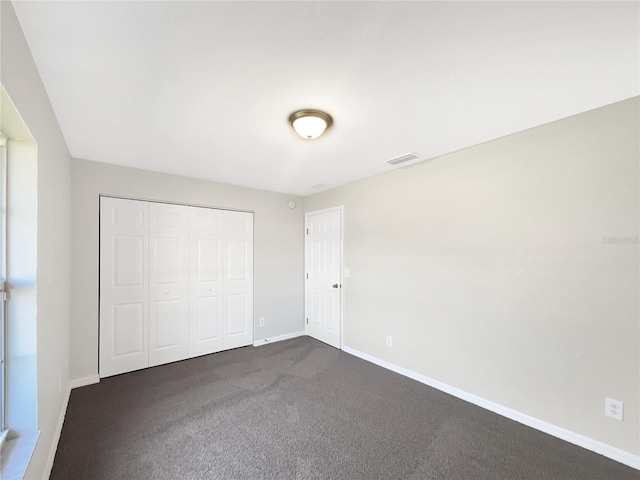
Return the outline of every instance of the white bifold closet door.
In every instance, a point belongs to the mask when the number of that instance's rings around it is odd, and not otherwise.
[[[100,254],[100,376],[104,377],[251,344],[253,340],[253,215],[249,213],[103,197],[101,201]]]
[[[191,357],[251,344],[253,340],[253,259],[252,250],[253,228],[252,215],[247,213],[190,207],[190,267],[191,277],[190,300],[190,341]]]
[[[149,365],[148,344],[148,285],[148,231],[149,203],[110,198],[101,198],[100,240],[100,376],[104,377],[128,371],[144,368]]]
[[[185,206],[156,203],[149,203],[149,367],[188,358],[189,354],[188,308],[189,288],[189,207]]]

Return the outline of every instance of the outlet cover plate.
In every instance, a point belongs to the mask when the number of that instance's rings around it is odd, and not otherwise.
[[[605,398],[605,415],[620,421],[624,420],[623,419],[623,402],[609,398]]]

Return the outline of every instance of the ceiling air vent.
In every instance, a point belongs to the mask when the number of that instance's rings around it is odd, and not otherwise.
[[[388,164],[393,166],[411,161],[417,160],[421,158],[419,155],[413,152],[410,152],[410,153],[397,157],[387,161]]]

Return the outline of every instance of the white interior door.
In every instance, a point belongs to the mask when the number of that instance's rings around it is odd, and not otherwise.
[[[189,358],[189,349],[188,299],[189,287],[189,207],[185,206],[159,203],[149,203],[149,367]]]
[[[101,199],[100,258],[100,374],[103,377],[148,367],[148,215],[149,205],[145,202],[134,202],[106,197]]]
[[[337,348],[341,348],[342,277],[342,207],[318,212],[311,212],[306,214],[306,232],[305,243],[306,269],[305,302],[306,334]]]
[[[225,349],[235,348],[252,344],[253,340],[253,214],[245,212],[227,211],[224,214],[225,244],[224,249],[224,300],[225,330],[224,345]]]
[[[190,352],[191,357],[217,352],[224,349],[223,332],[224,327],[223,292],[223,211],[214,209],[191,207],[190,212],[190,292],[189,296]]]

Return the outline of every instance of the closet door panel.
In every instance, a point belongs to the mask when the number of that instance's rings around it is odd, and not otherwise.
[[[189,355],[193,357],[223,350],[225,333],[224,324],[223,285],[224,281],[223,264],[224,254],[223,227],[223,211],[196,207],[190,207],[190,284],[189,303],[190,307],[189,316]]]
[[[226,334],[224,348],[233,348],[252,344],[253,340],[253,217],[252,213],[227,211],[225,215],[225,238],[226,242],[224,291],[226,320],[225,325]]]
[[[222,308],[220,296],[209,296],[203,295],[197,299],[196,308],[196,317],[197,324],[194,332],[197,343],[206,342],[211,342],[221,338],[220,325]]]
[[[149,365],[153,366],[188,358],[188,300],[189,278],[188,272],[189,226],[189,208],[185,206],[156,203],[149,203],[149,305]]]
[[[104,197],[100,200],[100,319],[99,323],[100,341],[99,368],[100,376],[104,377],[148,367],[148,203]]]
[[[226,295],[227,305],[226,330],[229,338],[247,333],[247,324],[246,320],[249,312],[248,298],[247,294],[230,294]]]

